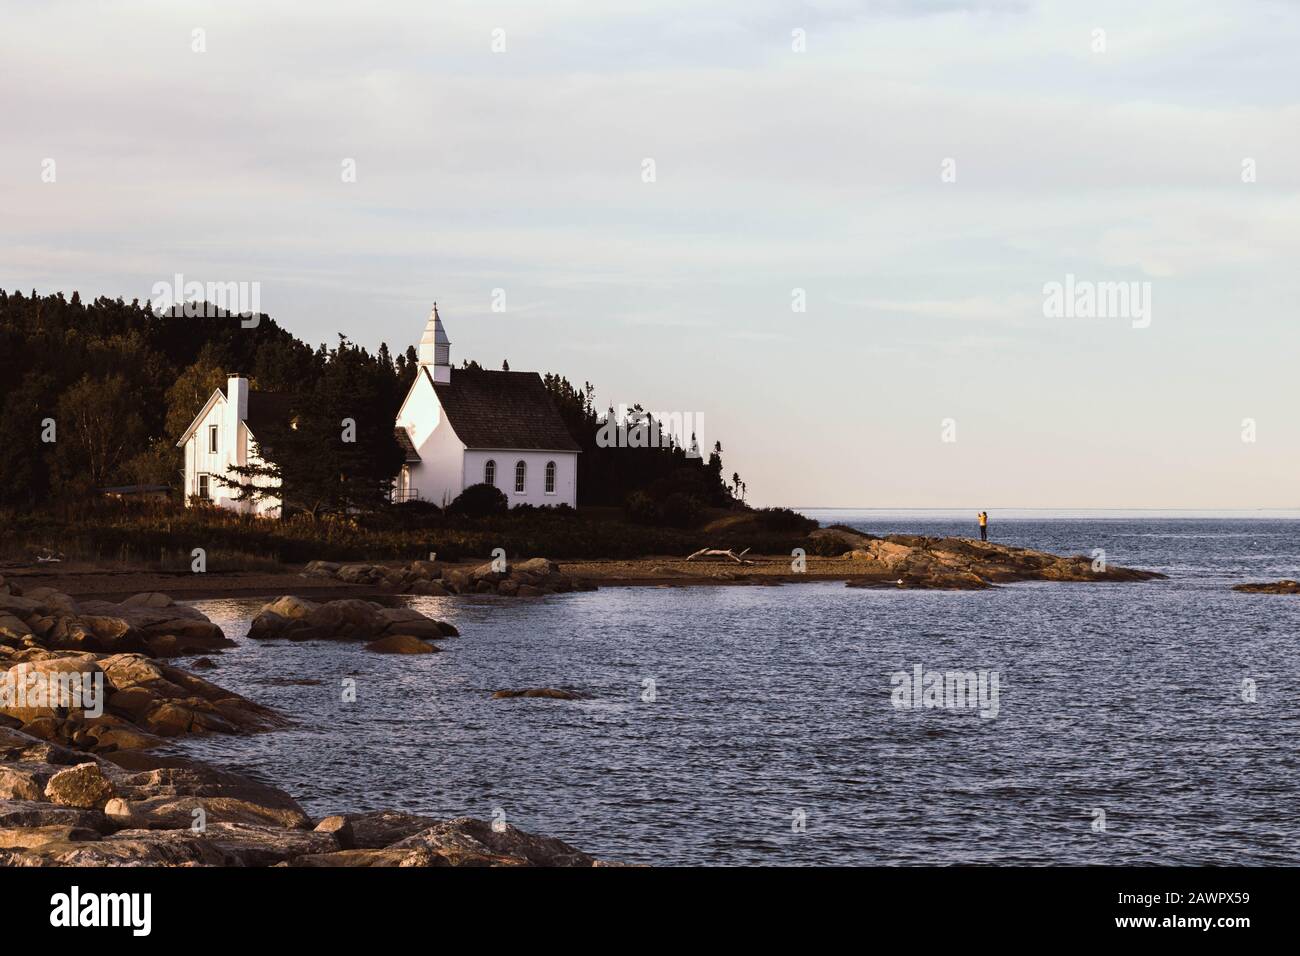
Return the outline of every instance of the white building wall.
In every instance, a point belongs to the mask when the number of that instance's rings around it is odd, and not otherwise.
[[[200,475],[208,475],[208,499],[217,506],[243,513],[252,513],[265,516],[278,514],[280,503],[278,499],[265,499],[255,502],[237,500],[238,491],[220,484],[216,479],[220,476],[232,477],[227,474],[228,467],[261,461],[251,454],[249,429],[243,421],[236,422],[230,412],[230,403],[220,395],[208,409],[185,445],[185,482],[184,495],[188,505],[190,497],[201,495]],[[217,452],[210,452],[210,429],[214,425],[217,429]]]
[[[464,452],[464,486],[484,482],[486,461],[495,460],[495,485],[506,495],[511,507],[521,504],[540,506],[553,506],[564,503],[576,508],[576,476],[577,454],[573,452],[471,449]],[[545,465],[552,460],[556,465],[555,491],[551,495],[545,492]],[[524,494],[515,492],[516,463],[522,460],[526,466]]]
[[[432,386],[424,375],[419,374],[399,411],[396,424],[406,429],[422,461],[410,465],[409,486],[421,499],[439,506],[451,503],[463,490],[463,466],[464,446],[448,422]]]
[[[239,505],[235,500],[236,492],[219,484],[216,477],[225,475],[231,460],[228,435],[227,401],[219,396],[206,412],[186,444],[186,499],[202,494],[200,476],[207,476],[207,499],[219,506],[234,509]],[[217,452],[210,451],[210,430],[214,426],[217,431]]]

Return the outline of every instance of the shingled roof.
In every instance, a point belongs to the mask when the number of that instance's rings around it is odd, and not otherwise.
[[[523,449],[580,452],[580,447],[569,432],[538,373],[451,368],[449,383],[435,382],[425,366],[424,372],[432,385],[454,431],[467,448],[488,449]]]
[[[268,426],[274,423],[287,423],[291,415],[291,407],[295,398],[292,394],[249,390],[246,424],[255,436],[261,431],[265,435]]]
[[[410,463],[421,461],[421,457],[414,445],[406,428],[398,426],[394,430],[395,438],[405,454],[405,462]]]

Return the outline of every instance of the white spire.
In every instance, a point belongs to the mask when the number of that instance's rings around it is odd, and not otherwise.
[[[450,342],[443,325],[435,302],[418,348],[418,361],[421,366],[432,366],[435,381],[446,382],[450,381]]]

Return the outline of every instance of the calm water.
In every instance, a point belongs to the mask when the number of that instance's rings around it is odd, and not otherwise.
[[[978,593],[851,590],[838,584],[677,589],[613,589],[536,600],[413,598],[413,607],[455,622],[463,633],[436,656],[394,657],[369,654],[357,644],[240,643],[206,677],[297,717],[295,729],[256,737],[195,740],[186,749],[283,785],[313,813],[394,807],[441,816],[503,814],[519,827],[556,836],[603,858],[655,864],[861,864],[1050,863],[1296,864],[1300,855],[1300,597],[1232,594],[1231,583],[1300,576],[1300,518],[993,515],[993,539],[1069,554],[1105,549],[1109,562],[1165,571],[1170,581],[1120,585],[1021,584]],[[973,711],[892,707],[890,674],[925,669],[997,671],[1000,681],[998,716],[983,720]],[[814,516],[872,532],[971,533],[969,515],[826,512]],[[195,604],[239,640],[261,601],[202,601]],[[593,695],[582,702],[488,699],[495,689],[567,686]],[[341,681],[357,683],[357,702],[341,702]],[[1243,701],[1243,680],[1255,681],[1257,702]],[[1097,810],[1105,811],[1106,832],[1093,832]]]

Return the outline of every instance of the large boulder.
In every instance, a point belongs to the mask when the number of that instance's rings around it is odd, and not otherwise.
[[[377,849],[386,847],[436,824],[439,820],[431,817],[398,811],[384,810],[345,815],[352,829],[354,846],[359,849]]]
[[[517,562],[509,567],[512,576],[527,576],[544,577],[559,572],[559,564],[549,559],[539,557]]]
[[[355,836],[351,821],[344,815],[332,815],[324,818],[314,827],[314,832],[332,835],[339,849],[348,850],[355,848]]]
[[[103,674],[92,654],[73,654],[26,660],[9,668],[0,678],[0,712],[26,723],[45,717],[62,719],[72,715],[84,715],[87,708],[94,708],[102,703],[101,690],[106,691]]]
[[[163,830],[127,829],[102,839],[86,830],[67,830],[68,838],[58,839],[56,827],[43,828],[45,832],[52,832],[56,838],[18,844],[27,849],[7,852],[0,850],[0,862],[13,866],[268,866],[302,855],[319,855],[337,849],[337,843],[329,835],[262,825],[216,822],[199,832],[186,828]]]
[[[104,814],[98,810],[73,807],[58,806],[48,802],[0,799],[0,829],[23,827],[66,826],[90,829],[99,832],[107,832],[109,825]]]
[[[49,764],[6,764],[0,766],[0,799],[9,800],[39,801],[45,799],[45,782],[50,775]]]
[[[317,603],[290,595],[284,595],[265,605],[251,622],[248,637],[255,640],[284,638],[290,636],[290,632],[307,627],[306,618],[321,606]]]
[[[113,785],[105,777],[98,764],[92,761],[58,771],[50,778],[45,787],[45,796],[51,802],[58,805],[82,808],[102,808],[113,794]]]
[[[335,574],[337,578],[347,583],[356,584],[369,584],[375,575],[375,566],[367,564],[357,564],[345,564],[338,568]]]
[[[409,570],[413,575],[426,580],[432,580],[439,579],[442,575],[442,566],[440,562],[433,560],[415,560],[409,566]]]
[[[283,791],[241,775],[195,763],[181,767],[161,767],[119,777],[113,784],[118,796],[108,802],[104,809],[108,818],[119,826],[141,828],[189,827],[195,818],[194,810],[202,807],[208,822],[225,822],[309,829],[312,823],[293,798]]]
[[[368,849],[355,848],[320,854],[306,855],[293,858],[277,865],[286,867],[305,868],[401,867],[419,865],[425,860],[432,859],[427,852],[407,849],[391,850],[384,848],[372,848]]]
[[[318,604],[291,597],[283,597],[263,607],[252,623],[249,636],[256,639],[285,638],[292,640],[358,640],[373,641],[389,635],[402,634],[420,638],[433,639],[455,633],[455,628],[429,618],[410,608],[385,608],[373,602],[357,599],[340,599]]]
[[[23,619],[8,611],[0,611],[0,642],[18,644],[34,636],[33,628]]]
[[[393,634],[406,634],[418,637],[435,640],[450,635],[447,630],[451,626],[430,618],[410,608],[382,608],[379,613],[388,623],[387,632]]]
[[[45,610],[67,615],[76,614],[76,604],[68,594],[51,587],[36,587],[24,590],[24,597],[39,603]]]
[[[342,599],[325,603],[307,616],[306,620],[312,631],[322,636],[338,639],[359,639],[372,638],[385,631],[389,622],[381,613],[381,608],[372,602],[356,599]]]
[[[98,840],[102,835],[94,830],[82,827],[61,824],[53,825],[0,829],[0,849],[22,849],[39,847],[52,843]]]
[[[21,730],[0,726],[0,760],[9,763],[19,763],[50,764],[58,766],[70,766],[82,761],[84,756],[73,749],[36,737]]]
[[[108,697],[108,708],[111,713],[124,717],[141,730],[163,738],[189,733],[226,732],[254,732],[284,726],[285,720],[273,711],[178,668],[137,655],[122,654],[104,658],[100,663],[114,692]]]
[[[429,865],[472,866],[512,866],[583,867],[595,865],[595,859],[556,838],[532,835],[507,824],[495,825],[486,821],[465,817],[439,823],[391,845],[390,850],[427,850],[433,858]]]

